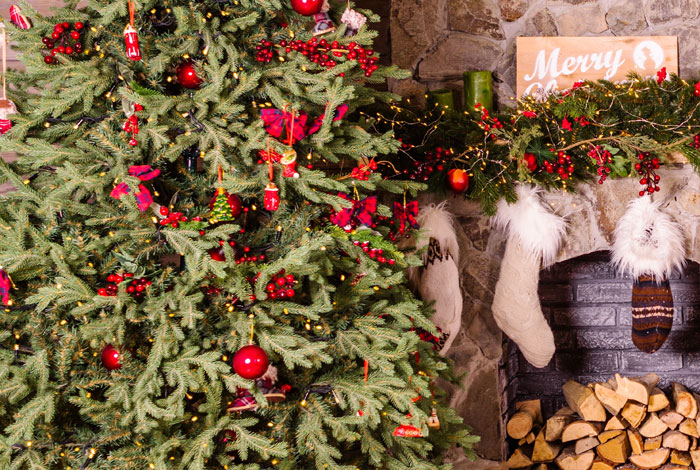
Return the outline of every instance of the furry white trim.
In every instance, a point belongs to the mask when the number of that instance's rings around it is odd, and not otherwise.
[[[458,266],[459,256],[459,247],[450,212],[446,208],[446,202],[436,204],[431,204],[421,209],[416,219],[423,231],[423,235],[417,243],[416,249],[420,249],[430,245],[423,255],[423,266],[419,268],[411,268],[408,274],[409,280],[424,301],[434,301],[435,312],[432,317],[433,323],[449,336],[439,353],[444,356],[457,336],[461,327],[461,320],[463,300],[460,284],[460,275]]]
[[[493,220],[495,226],[505,231],[509,239],[513,239],[521,244],[525,253],[535,258],[541,258],[543,266],[550,266],[554,261],[559,251],[563,238],[566,233],[566,223],[564,219],[551,211],[541,199],[541,190],[533,186],[527,185],[518,185],[516,189],[519,198],[514,204],[509,204],[503,199],[498,204],[498,211]]]
[[[682,269],[686,262],[683,233],[681,227],[667,214],[660,210],[661,202],[653,202],[651,197],[640,197],[630,202],[627,210],[619,222],[614,232],[614,242],[612,248],[612,262],[618,271],[635,279],[641,275],[649,275],[658,280],[667,279],[674,271]]]

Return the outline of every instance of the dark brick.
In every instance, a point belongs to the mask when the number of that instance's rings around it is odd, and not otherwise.
[[[618,351],[580,351],[573,353],[560,353],[555,356],[555,366],[557,371],[567,373],[579,375],[580,374],[591,374],[608,373],[612,374],[619,371]]]
[[[594,282],[585,282],[577,285],[576,290],[576,301],[584,303],[626,302],[631,302],[632,282],[612,282],[608,283]]]
[[[693,262],[689,262],[688,264],[682,273],[681,278],[685,280],[691,280],[696,281],[700,280],[700,264]]]
[[[632,319],[631,306],[629,303],[624,306],[620,306],[618,309],[618,325],[623,326],[632,326]],[[674,310],[674,328],[682,324],[682,307],[675,307]]]
[[[553,329],[554,339],[557,350],[570,350],[575,349],[576,345],[576,337],[575,332],[570,329],[565,330],[559,329]]]
[[[552,303],[569,302],[573,300],[573,287],[569,284],[546,284],[539,286],[539,295],[540,299],[543,304]]]
[[[672,286],[672,290],[674,303],[696,303],[700,302],[700,291],[696,283],[688,284],[683,283]]]
[[[605,349],[610,350],[629,349],[633,349],[634,347],[631,337],[631,330],[627,329],[625,330],[609,329],[594,329],[580,330],[576,332],[576,339],[578,347],[585,349]]]
[[[622,373],[637,373],[642,374],[650,372],[666,372],[679,370],[683,368],[683,355],[679,352],[657,352],[653,354],[649,354],[639,351],[622,351]]]
[[[688,325],[700,326],[700,305],[692,305],[683,307],[683,322]]]
[[[518,396],[525,395],[552,395],[556,396],[562,394],[561,387],[567,380],[558,374],[522,374],[519,379],[519,383]]]
[[[685,350],[689,352],[695,352],[700,351],[700,342],[698,342],[698,338],[700,335],[700,331],[697,329],[686,329],[675,328],[671,332],[662,349],[674,349]]]
[[[538,368],[528,363],[522,355],[520,355],[519,365],[520,373],[523,374],[550,373],[549,372],[554,370],[554,361],[550,361],[548,365],[542,368]]]
[[[616,322],[616,309],[612,306],[580,307],[571,306],[564,308],[552,308],[552,320],[555,325],[568,326],[615,326]]]
[[[541,271],[540,276],[540,282],[547,281],[556,281],[560,282],[568,280],[601,279],[615,279],[616,275],[615,271],[611,264],[606,260],[593,260],[589,261],[572,263],[568,262],[558,264],[551,268]]]
[[[687,369],[695,371],[700,371],[700,352],[691,352],[685,354],[684,364]]]

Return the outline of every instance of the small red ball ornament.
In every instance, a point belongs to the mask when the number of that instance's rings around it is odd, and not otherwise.
[[[225,262],[226,260],[225,254],[223,248],[221,247],[213,247],[215,248],[211,248],[208,252],[210,256],[214,261],[221,262]]]
[[[298,13],[305,16],[311,16],[316,14],[320,12],[323,6],[323,0],[291,0],[291,5],[294,10]]]
[[[233,368],[236,373],[243,378],[248,379],[256,379],[264,375],[268,368],[269,364],[269,360],[267,355],[263,349],[254,345],[248,345],[237,351],[233,358]]]
[[[447,183],[451,190],[456,193],[461,193],[467,190],[469,183],[469,176],[467,171],[460,169],[453,169],[448,172],[447,177]]]
[[[178,83],[182,86],[189,89],[198,89],[203,81],[197,76],[193,61],[187,61],[180,64],[177,68],[177,75]]]
[[[101,355],[101,359],[103,364],[106,369],[111,371],[113,370],[120,369],[122,366],[120,362],[120,353],[113,345],[109,344],[103,348]]]

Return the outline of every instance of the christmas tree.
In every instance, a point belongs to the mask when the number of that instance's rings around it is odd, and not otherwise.
[[[387,181],[365,161],[394,152],[399,147],[391,132],[377,135],[356,110],[388,96],[366,85],[402,75],[398,69],[378,67],[370,44],[375,34],[362,24],[369,11],[356,11],[344,3],[327,10],[321,0],[141,1],[71,0],[47,18],[22,2],[23,20],[7,27],[27,71],[8,73],[8,97],[17,107],[0,141],[0,150],[18,154],[15,163],[0,163],[0,182],[14,185],[0,205],[3,242],[0,246],[0,294],[5,307],[0,314],[0,424],[0,467],[10,469],[370,469],[444,469],[444,451],[457,444],[471,456],[471,435],[435,385],[438,378],[452,379],[448,363],[423,338],[440,334],[429,321],[430,309],[414,298],[404,281],[406,268],[419,262],[394,246],[389,207],[377,203],[377,193],[394,193],[399,200],[421,188],[414,183]]]

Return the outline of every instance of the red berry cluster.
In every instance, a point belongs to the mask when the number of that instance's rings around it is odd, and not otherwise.
[[[55,62],[54,56],[60,53],[69,55],[82,53],[83,45],[79,42],[84,25],[82,22],[77,22],[73,25],[67,22],[55,24],[51,37],[43,37],[42,42],[48,50],[50,48],[50,55],[45,55],[44,58],[45,63],[50,64]]]
[[[559,151],[557,154],[557,158],[552,162],[546,160],[542,163],[548,173],[552,174],[555,170],[559,174],[561,178],[565,180],[569,178],[574,171],[574,167],[570,155],[566,155],[564,151]],[[550,149],[551,152],[555,152],[555,149]]]
[[[693,148],[698,149],[700,149],[700,134],[696,135],[694,137],[693,143],[690,144]]]
[[[362,181],[366,181],[369,179],[369,175],[373,173],[377,168],[377,164],[373,158],[368,163],[360,162],[357,167],[353,168],[351,173],[351,177]]]
[[[642,177],[640,180],[640,184],[647,187],[640,191],[638,195],[643,196],[645,193],[652,194],[661,190],[658,184],[660,180],[660,176],[656,174],[655,170],[659,169],[659,160],[656,156],[652,158],[650,152],[641,152],[637,155],[640,161],[635,164],[635,169]]]
[[[134,273],[124,273],[123,275],[117,274],[110,274],[107,278],[108,283],[106,287],[98,289],[98,295],[103,296],[117,296],[118,285],[124,281],[134,277]],[[152,282],[143,277],[136,279],[132,279],[129,283],[125,291],[137,299],[142,297],[144,292],[147,287],[151,286]]]
[[[165,217],[159,221],[160,225],[164,226],[169,225],[173,228],[179,228],[179,222],[187,222],[189,219],[180,212],[172,212],[165,206],[161,206],[159,210],[160,214]]]
[[[285,270],[283,269],[276,275],[272,277],[266,288],[267,296],[267,300],[290,298],[294,297],[295,293],[293,288],[296,283],[294,275],[290,274],[286,274]]]
[[[607,177],[611,172],[610,164],[612,163],[612,155],[607,149],[603,149],[599,146],[592,146],[590,152],[589,150],[588,156],[595,160],[598,167],[597,172],[599,176],[598,184],[603,184]]]
[[[445,165],[451,158],[453,154],[452,150],[438,147],[433,151],[429,151],[425,153],[425,161],[414,160],[414,168],[413,170],[405,169],[401,172],[408,177],[412,180],[427,181],[435,171],[441,172],[445,169]]]
[[[353,240],[353,244],[356,246],[360,246],[365,253],[367,253],[370,258],[373,259],[382,264],[394,265],[396,260],[392,259],[388,259],[383,256],[384,252],[383,249],[370,248],[370,241],[363,241]]]
[[[237,246],[236,242],[229,239],[228,243],[234,250],[234,259],[236,264],[240,264],[246,262],[252,262],[265,261],[267,257],[263,254],[257,255],[251,255],[251,247],[242,247]],[[219,240],[220,247],[211,248],[208,252],[211,258],[216,261],[222,262],[226,261],[226,259],[223,247],[227,242],[223,240]],[[200,235],[202,235],[206,232],[200,230]]]
[[[535,155],[531,153],[525,153],[523,159],[524,160],[526,164],[528,169],[531,173],[536,171],[538,167],[537,161]]]
[[[330,43],[325,39],[314,37],[305,42],[298,40],[282,40],[277,44],[267,39],[262,39],[257,47],[256,61],[264,63],[270,63],[274,57],[276,52],[279,56],[296,51],[307,57],[311,61],[329,69],[337,65],[335,58],[346,56],[348,60],[354,60],[358,62],[366,77],[370,77],[379,68],[376,64],[378,59],[373,50],[360,47],[356,42],[351,42],[347,45],[339,44],[337,40]]]
[[[578,117],[574,118],[574,121],[578,123],[581,127],[585,127],[588,125],[590,125],[590,121],[584,116],[580,116],[582,117]]]
[[[484,107],[478,102],[475,106],[476,109],[481,111],[481,124],[484,130],[488,131],[492,129],[498,129],[503,128],[503,124],[499,120],[497,117],[490,118],[488,109]]]

